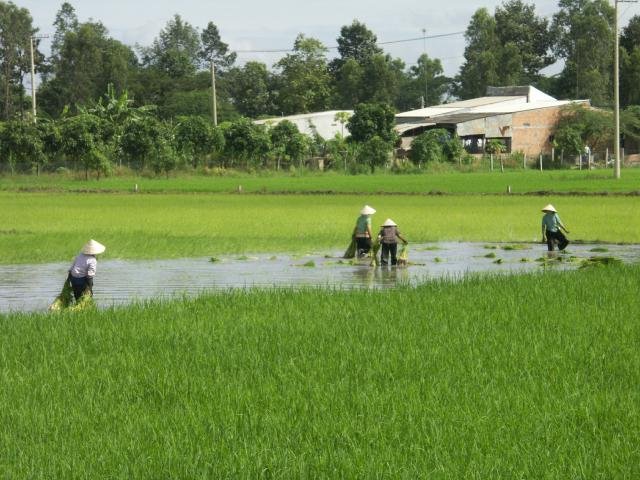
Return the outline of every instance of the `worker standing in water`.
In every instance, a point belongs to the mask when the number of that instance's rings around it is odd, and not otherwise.
[[[69,270],[69,278],[73,291],[76,302],[85,294],[93,296],[93,282],[96,274],[97,264],[96,255],[103,253],[107,249],[104,245],[92,239],[83,246],[81,251],[76,257],[72,265]]]
[[[371,250],[372,244],[371,216],[376,213],[376,210],[368,205],[366,205],[360,210],[360,215],[357,219],[352,235],[356,242],[357,254],[358,258],[365,256]]]
[[[564,230],[567,234],[569,232],[562,222],[556,210],[552,204],[549,204],[541,210],[544,214],[542,220],[542,242],[546,242],[548,247],[548,251],[554,251],[554,241],[557,241],[559,250],[563,251],[569,243],[568,239],[564,235],[561,230]]]

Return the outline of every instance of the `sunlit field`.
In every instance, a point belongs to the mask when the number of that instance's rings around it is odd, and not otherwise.
[[[170,258],[253,252],[313,252],[346,249],[359,210],[366,202],[379,210],[372,220],[375,227],[389,217],[396,221],[411,242],[458,241],[530,242],[540,240],[540,208],[550,202],[554,203],[570,232],[571,240],[640,243],[640,196],[492,196],[488,195],[426,196],[368,194],[364,195],[138,194],[16,193],[0,192],[0,262],[8,263],[68,261],[86,240],[93,238],[107,245],[107,258]]]
[[[83,175],[72,176],[51,174],[38,176],[0,176],[0,190],[18,191],[22,190],[35,191],[39,190],[84,192],[89,191],[108,191],[129,192],[134,190],[137,184],[139,192],[202,192],[223,193],[236,192],[240,186],[242,192],[269,193],[291,192],[296,193],[363,193],[370,194],[383,192],[392,193],[487,193],[504,194],[510,186],[513,194],[536,192],[626,193],[631,192],[640,192],[640,168],[623,169],[621,179],[614,179],[612,170],[551,170],[542,172],[535,170],[482,171],[478,172],[434,171],[418,174],[406,174],[344,175],[336,172],[295,174],[267,172],[252,175],[228,172],[223,175],[192,175],[179,174],[168,179],[161,177],[116,176],[85,181]]]
[[[474,277],[459,281],[437,281],[417,287],[382,291],[281,290],[228,292],[195,299],[76,314],[0,316],[0,468],[5,478],[636,478],[639,473],[640,331],[640,266],[518,276]]]

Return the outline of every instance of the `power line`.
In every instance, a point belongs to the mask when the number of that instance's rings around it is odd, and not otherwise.
[[[458,32],[454,32],[442,34],[425,36],[418,37],[405,39],[382,42],[377,42],[376,46],[418,41],[422,41],[426,39],[440,38],[445,37],[460,35],[465,33],[463,30]],[[291,49],[279,49],[257,50],[234,50],[235,53],[287,53],[292,52],[295,50],[290,48]],[[328,47],[325,47],[329,50],[335,50],[339,48],[338,46],[332,46]]]

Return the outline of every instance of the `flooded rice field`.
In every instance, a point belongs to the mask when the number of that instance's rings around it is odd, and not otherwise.
[[[294,256],[283,254],[242,255],[164,260],[119,260],[99,259],[94,291],[96,301],[101,308],[141,300],[168,298],[230,288],[319,286],[337,288],[390,288],[401,284],[416,285],[427,280],[446,276],[453,277],[479,272],[521,272],[540,271],[545,268],[563,270],[580,268],[591,258],[632,263],[640,262],[640,245],[571,244],[565,253],[547,253],[545,244],[455,243],[409,245],[409,265],[405,267],[371,267],[369,259],[354,261],[340,259],[341,251]],[[0,312],[23,311],[44,311],[59,292],[66,277],[70,262],[30,265],[0,265]]]

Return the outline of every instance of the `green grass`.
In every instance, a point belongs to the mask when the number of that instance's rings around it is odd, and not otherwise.
[[[484,193],[505,194],[509,185],[513,194],[532,192],[576,192],[591,193],[598,192],[619,193],[640,191],[640,168],[628,168],[622,170],[622,179],[614,180],[612,170],[579,171],[575,170],[553,170],[542,172],[536,170],[499,172],[475,172],[471,173],[430,171],[424,174],[397,175],[380,173],[373,175],[343,175],[335,172],[319,173],[310,172],[300,175],[270,173],[251,175],[235,173],[223,176],[192,176],[180,174],[174,178],[151,178],[131,176],[103,178],[99,181],[52,174],[39,176],[0,176],[0,190],[15,191],[70,191],[83,192],[88,191],[131,192],[137,183],[140,192],[194,192],[225,193],[236,192],[240,185],[244,193],[317,192],[348,193],[412,193],[423,194],[432,192],[455,193]]]
[[[470,277],[457,282],[443,281],[389,291],[237,291],[180,301],[77,314],[0,316],[0,470],[2,478],[412,478],[448,479],[527,478],[637,478],[640,473],[640,352],[639,266],[520,276]]]
[[[167,258],[259,253],[344,251],[348,244],[358,211],[367,202],[379,210],[373,220],[374,229],[389,217],[395,220],[411,243],[423,243],[439,241],[528,242],[540,240],[541,206],[552,201],[559,210],[563,220],[571,232],[570,240],[639,243],[640,239],[640,197],[496,196],[320,195],[266,195],[184,194],[145,195],[139,194],[16,193],[0,192],[0,263],[35,263],[70,259],[90,237],[107,245],[106,258]]]

